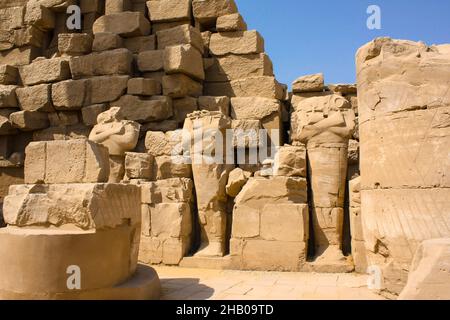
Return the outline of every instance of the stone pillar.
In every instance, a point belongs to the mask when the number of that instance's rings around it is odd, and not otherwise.
[[[226,186],[229,172],[232,166],[225,164],[225,160],[226,150],[225,146],[226,138],[226,129],[231,128],[231,120],[219,112],[200,111],[189,115],[185,122],[184,129],[186,133],[190,136],[190,155],[192,163],[192,169],[196,192],[197,200],[198,214],[201,232],[201,244],[196,256],[223,256],[225,252],[226,230],[226,220],[227,214],[226,207],[227,201]],[[222,137],[222,141],[216,139],[220,136]],[[220,151],[222,156],[218,156]]]
[[[449,148],[450,138],[450,53],[448,45],[434,46],[408,41],[379,38],[367,44],[359,49],[357,55],[360,139],[361,157],[361,205],[362,221],[369,266],[379,266],[384,278],[384,290],[397,294],[401,291],[407,280],[408,271],[415,252],[420,243],[425,240],[450,236],[450,175],[448,174],[450,166]]]
[[[347,272],[352,270],[352,264],[348,263],[342,252],[342,241],[344,210],[344,202],[347,167],[348,142],[355,126],[355,116],[350,104],[346,99],[341,96],[329,93],[323,93],[318,96],[305,98],[294,106],[293,127],[294,127],[293,140],[305,144],[307,148],[308,160],[308,169],[311,189],[312,223],[314,233],[315,259],[311,266],[316,272]]]

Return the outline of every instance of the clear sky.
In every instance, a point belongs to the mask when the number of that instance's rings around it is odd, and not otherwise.
[[[235,0],[250,29],[257,29],[265,39],[266,50],[273,62],[277,79],[281,82],[289,85],[300,75],[324,72],[326,83],[355,83],[355,73],[354,56],[359,47],[379,36],[389,36],[393,38],[423,41],[428,44],[450,43],[450,0],[318,0],[314,1],[302,0]],[[381,9],[381,30],[368,30],[366,22],[369,16],[366,12],[369,5],[378,5]]]

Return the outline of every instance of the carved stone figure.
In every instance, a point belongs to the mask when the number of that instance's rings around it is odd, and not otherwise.
[[[110,175],[109,182],[120,182],[123,178],[125,173],[124,168],[125,153],[134,149],[137,144],[139,136],[140,125],[133,121],[123,120],[120,116],[120,108],[114,107],[100,114],[97,119],[97,123],[92,130],[89,137],[89,140],[96,142],[108,148],[110,157]]]

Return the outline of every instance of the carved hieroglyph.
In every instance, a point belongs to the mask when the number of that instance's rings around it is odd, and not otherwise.
[[[198,256],[223,256],[225,252],[226,230],[226,204],[227,198],[226,189],[228,174],[231,168],[225,164],[221,164],[207,157],[214,156],[222,146],[223,150],[223,157],[225,157],[225,148],[224,146],[226,134],[225,130],[231,128],[231,120],[219,112],[200,111],[189,115],[185,122],[184,129],[186,134],[190,135],[190,155],[192,162],[192,169],[196,191],[198,212],[201,232],[201,243],[199,251],[197,253]],[[216,140],[219,134],[223,137],[223,141]]]
[[[295,106],[294,121],[294,132],[293,139],[307,145],[308,165],[312,195],[312,221],[314,233],[315,252],[316,258],[315,262],[317,270],[330,272],[341,271],[347,271],[350,267],[342,253],[341,249],[343,226],[345,185],[347,168],[347,155],[348,141],[351,136],[355,126],[355,116],[350,104],[346,99],[338,95],[332,94],[321,96],[313,97],[302,100]]]
[[[120,114],[120,108],[114,107],[98,115],[97,123],[92,130],[89,137],[89,140],[99,143],[108,148],[110,156],[110,177],[109,182],[119,182],[123,179],[125,171],[124,167],[125,153],[134,149],[138,143],[140,126],[139,124],[133,121],[125,120],[121,119]]]

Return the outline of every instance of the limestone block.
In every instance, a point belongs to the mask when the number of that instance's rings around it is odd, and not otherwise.
[[[260,129],[262,129],[260,120],[232,120],[233,140],[233,146],[239,148],[243,148],[256,147],[259,145]]]
[[[105,104],[97,104],[85,107],[81,108],[83,123],[87,126],[93,126],[97,123],[97,119],[98,115],[104,112],[107,108]]]
[[[58,51],[63,54],[72,55],[81,55],[89,53],[92,51],[93,38],[90,34],[82,33],[81,34],[77,33],[63,33],[58,35]]]
[[[239,168],[236,168],[229,173],[228,182],[227,181],[226,191],[228,195],[232,197],[236,197],[242,189],[245,184],[251,176],[251,173],[243,170]]]
[[[161,50],[167,47],[177,45],[190,44],[199,50],[203,54],[204,50],[203,39],[199,30],[189,25],[183,24],[183,25],[168,29],[159,31],[156,33],[158,41],[158,49]]]
[[[51,59],[40,59],[28,65],[24,66],[20,69],[20,76],[23,84],[29,86],[44,83],[50,83],[65,80],[70,78],[70,70],[68,61],[63,58],[53,58]]]
[[[275,158],[274,171],[274,175],[279,176],[291,176],[302,177],[306,178],[307,172],[306,149],[304,146],[292,146],[287,145],[278,147],[277,152]]]
[[[60,227],[67,225],[72,225],[84,230],[98,230],[110,228],[114,228],[128,224],[133,226],[140,224],[141,215],[139,187],[131,185],[88,183],[72,184],[28,185],[18,185],[10,188],[10,193],[5,199],[4,217],[8,225],[22,227],[41,226],[46,225]],[[125,219],[129,219],[132,221],[123,223]]]
[[[17,88],[16,92],[20,107],[22,110],[33,111],[50,112],[55,111],[52,104],[51,93],[51,84],[42,84],[29,87]]]
[[[231,115],[233,119],[242,120],[262,120],[265,118],[270,116],[275,113],[280,114],[281,112],[281,106],[279,101],[275,99],[264,98],[258,97],[236,97],[231,99]]]
[[[97,77],[89,78],[90,98],[90,104],[96,104],[110,102],[114,101],[118,99],[126,92],[129,79],[129,76],[101,76]]]
[[[152,179],[153,163],[153,157],[148,154],[127,152],[125,156],[125,173],[127,178],[132,179]]]
[[[127,93],[130,95],[152,96],[156,95],[160,95],[162,92],[161,84],[157,81],[153,79],[137,78],[131,78],[128,82],[128,89]]]
[[[306,244],[302,242],[269,241],[265,240],[249,240],[244,242],[242,258],[242,268],[246,270],[277,271],[298,271],[304,263],[306,259]]]
[[[173,157],[164,155],[162,156],[155,157],[153,176],[158,180],[161,180],[173,178],[192,178],[192,166],[189,164],[181,163],[174,161]]]
[[[109,175],[109,164],[108,149],[95,143],[83,140],[72,140],[70,141],[60,141],[34,142],[28,145],[26,150],[25,171],[25,183],[29,184],[38,183],[79,183],[106,182]]]
[[[307,204],[276,204],[278,205],[267,204],[261,212],[260,233],[261,238],[265,240],[277,241],[300,242],[304,242],[306,243],[309,238],[309,212]]]
[[[211,82],[224,82],[258,76],[273,76],[273,66],[269,56],[264,53],[258,53],[260,54],[238,55],[229,55],[212,58],[212,64],[208,67],[205,66],[206,76],[206,81]]]
[[[357,93],[357,88],[356,84],[345,84],[339,83],[341,84],[329,84],[327,85],[328,89],[336,93],[342,94],[344,96],[352,95],[356,95]]]
[[[11,30],[16,29],[22,27],[23,24],[24,26],[24,11],[25,11],[23,6],[13,6],[9,7],[4,7],[0,8],[0,16],[2,17],[0,20],[0,29],[3,30]]]
[[[189,204],[183,203],[160,203],[150,207],[151,215],[151,236],[165,239],[170,238],[178,238],[190,236],[192,228],[191,214]]]
[[[89,80],[81,79],[83,80],[69,80],[60,82],[53,84],[51,90],[52,94],[52,98],[53,104],[57,110],[76,110],[80,109],[87,103],[89,98],[87,93]]]
[[[174,21],[172,22],[168,22],[152,23],[152,30],[153,34],[157,34],[160,31],[170,29],[181,26],[185,25],[187,26],[191,25],[190,21]]]
[[[162,22],[185,21],[189,21],[191,18],[191,0],[158,0],[156,1],[147,1],[147,5],[149,12],[150,20],[153,22]]]
[[[179,151],[177,147],[181,144],[182,138],[182,133],[181,129],[176,131],[160,132],[148,131],[145,138],[145,146],[146,152],[150,154],[155,157],[164,155],[169,156],[174,155],[178,155]]]
[[[56,21],[56,17],[54,12],[52,12],[49,8],[42,6],[39,1],[29,1],[26,6],[25,14],[24,19],[25,24],[30,25],[34,25],[41,29],[46,31],[55,28]]]
[[[325,89],[324,82],[324,77],[322,73],[317,74],[309,75],[308,75],[300,77],[295,80],[292,85],[292,89],[294,93],[320,92],[324,90]]]
[[[260,233],[260,210],[256,209],[242,205],[239,210],[234,210],[233,213],[232,236],[231,241],[238,239],[245,238],[254,238],[259,237]],[[231,248],[230,253],[233,255],[239,254]],[[240,256],[243,253],[239,253]]]
[[[16,67],[9,65],[0,65],[0,85],[13,85],[17,84],[19,75],[18,70]]]
[[[12,36],[13,38],[11,42],[13,43],[15,47],[32,46],[37,48],[41,48],[44,46],[45,38],[45,33],[33,25],[28,27],[14,30],[14,32]]]
[[[173,115],[172,106],[172,102],[170,98],[162,96],[156,96],[146,99],[137,96],[125,95],[111,105],[121,108],[119,112],[122,118],[129,120],[140,122],[161,121],[169,118]]]
[[[450,299],[450,272],[449,268],[450,260],[450,238],[443,238],[441,239],[435,239],[422,242],[416,252],[413,260],[407,284],[399,296],[399,300],[446,300]]]
[[[120,48],[124,46],[124,42],[123,38],[118,35],[114,33],[104,32],[100,33],[96,33],[94,36],[93,44],[91,49],[95,52],[103,51],[112,50]]]
[[[131,11],[132,5],[131,7],[132,1],[133,0],[105,0],[105,13],[106,15],[128,11]]]
[[[172,178],[170,179],[161,180],[154,182],[152,182],[141,184],[141,194],[142,202],[147,204],[168,203],[181,203],[179,202],[189,203],[193,202],[193,180],[186,178]]]
[[[155,50],[156,48],[156,36],[154,35],[151,35],[147,36],[142,36],[138,37],[126,38],[124,40],[124,46],[134,54],[137,54],[141,52],[151,50]]]
[[[49,121],[51,126],[68,126],[75,125],[79,123],[78,114],[77,112],[72,112],[68,111],[66,112],[53,112],[48,114]]]
[[[132,67],[133,55],[129,50],[121,48],[113,50],[101,52],[96,52],[88,55],[70,58],[70,66],[73,79],[78,79],[87,77],[107,75],[123,75],[131,73]]]
[[[242,190],[235,199],[236,207],[243,205],[250,208],[261,209],[269,202],[273,204],[284,204],[295,203],[299,204],[303,203],[307,203],[307,186],[306,179],[302,178],[277,176],[270,178],[255,177],[249,179]]]
[[[30,64],[31,62],[41,54],[40,49],[32,46],[27,46],[25,47],[12,49],[7,51],[0,51],[0,64],[10,65],[17,66],[21,66]]]
[[[205,95],[216,96],[243,97],[261,97],[281,100],[284,96],[284,88],[278,83],[274,77],[266,76],[259,76],[257,77],[250,77],[245,79],[233,80],[229,82],[218,82],[216,83],[208,82],[204,84],[205,91]]]
[[[215,0],[209,1],[197,0],[192,1],[193,12],[194,18],[198,21],[203,24],[207,24],[214,23],[218,17],[229,14],[237,13],[238,11],[237,7],[234,0]]]
[[[164,51],[164,69],[167,74],[171,74],[182,73],[192,77],[198,80],[205,80],[205,75],[203,65],[203,61],[201,53],[191,45],[182,45],[176,46],[166,47]]]
[[[145,36],[150,34],[150,30],[151,26],[149,21],[145,17],[143,13],[139,12],[121,12],[102,16],[96,20],[93,26],[93,30],[94,34],[104,32],[109,32],[114,33],[126,38],[128,37]]]
[[[17,86],[13,85],[0,85],[0,108],[17,108],[18,104],[17,100],[16,93]]]
[[[26,110],[24,111],[15,112],[10,115],[10,120],[13,126],[23,131],[32,131],[47,128],[49,125],[48,115],[45,113],[37,111],[32,111]]]
[[[139,53],[137,61],[139,70],[142,72],[150,72],[159,71],[164,69],[164,50],[152,50],[148,51],[144,51]]]
[[[210,51],[213,55],[219,56],[229,54],[255,54],[264,52],[264,41],[260,34],[257,31],[253,30],[251,31],[228,32],[224,33],[216,33],[212,34],[209,47]]]
[[[180,239],[170,238],[164,241],[163,246],[163,258],[162,262],[166,265],[178,265],[184,256],[188,255],[190,248],[190,239],[184,239],[187,237]]]
[[[183,74],[173,74],[164,76],[162,80],[163,92],[164,95],[174,98],[181,98],[186,96],[197,97],[201,96],[203,93],[203,88],[202,84],[194,80]]]
[[[244,20],[242,16],[238,13],[235,13],[231,14],[225,15],[218,17],[216,24],[216,27],[218,32],[227,32],[242,31],[246,31],[247,29],[247,25]]]
[[[42,130],[34,131],[33,134],[33,141],[45,141],[62,140],[66,140],[83,139],[87,141],[89,134],[91,128],[86,126],[82,124],[75,124],[77,125],[60,126],[54,127],[50,127]]]
[[[226,96],[218,96],[220,97],[212,96],[201,96],[198,98],[198,102],[199,110],[215,111],[219,111],[220,112],[226,116],[230,116],[230,98]]]

